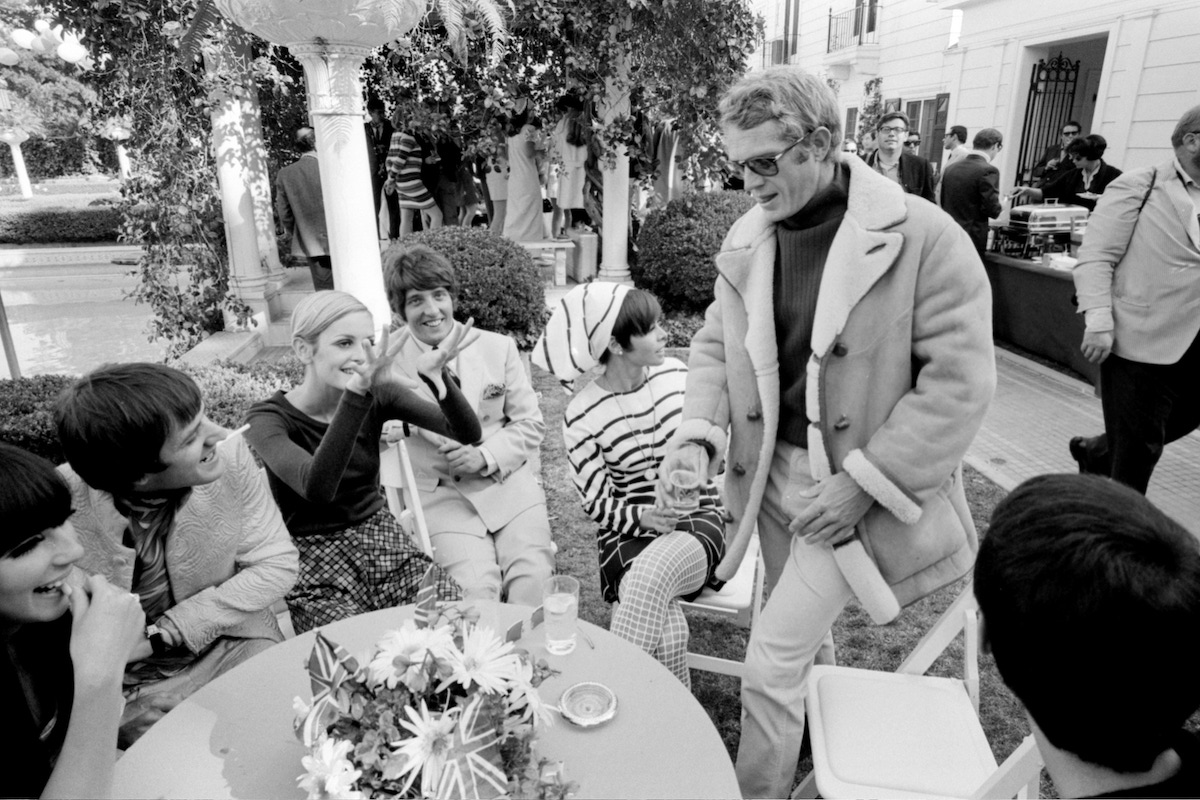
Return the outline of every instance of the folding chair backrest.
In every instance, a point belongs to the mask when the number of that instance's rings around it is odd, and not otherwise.
[[[978,628],[978,607],[972,585],[968,582],[957,597],[935,622],[897,669],[897,673],[919,675],[926,672],[960,632],[965,632],[963,682],[977,714],[979,709]]]
[[[380,481],[384,488],[389,510],[414,539],[419,548],[427,555],[432,557],[433,551],[430,536],[422,508],[411,461],[404,441],[399,441],[383,446],[380,455]]]

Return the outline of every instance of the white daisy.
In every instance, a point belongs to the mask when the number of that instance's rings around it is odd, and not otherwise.
[[[401,681],[412,690],[419,693],[425,690],[423,666],[427,657],[441,658],[446,651],[453,649],[453,642],[448,629],[444,627],[417,628],[412,620],[406,620],[400,629],[386,632],[376,645],[376,654],[367,667],[370,680],[373,685],[383,683],[389,688],[393,688]]]
[[[418,711],[409,706],[404,707],[409,720],[399,720],[399,724],[414,735],[410,738],[404,739],[397,743],[392,743],[395,755],[404,758],[404,764],[396,777],[409,776],[400,793],[406,793],[419,773],[421,777],[421,793],[423,797],[433,797],[436,793],[442,770],[453,743],[453,734],[457,718],[457,709],[452,709],[442,714],[431,714],[423,700]]]
[[[522,722],[533,722],[538,725],[552,725],[554,720],[551,707],[543,701],[536,687],[532,685],[533,671],[532,661],[518,657],[518,663],[511,682],[511,687],[506,701],[505,730],[515,715]]]
[[[353,788],[362,773],[354,768],[347,756],[352,747],[351,741],[328,738],[321,742],[313,754],[303,757],[302,764],[308,773],[298,779],[299,787],[308,791],[308,800],[323,800],[337,798],[341,800],[360,800],[363,796],[361,792]]]
[[[482,626],[468,626],[464,632],[462,649],[452,648],[446,654],[447,664],[450,668],[450,675],[437,687],[440,692],[453,683],[459,683],[469,690],[473,684],[486,693],[504,693],[519,664],[519,656],[513,652],[513,643],[502,641],[490,628]]]

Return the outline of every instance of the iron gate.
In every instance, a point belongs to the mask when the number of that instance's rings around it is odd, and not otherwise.
[[[1021,134],[1021,146],[1016,174],[1016,184],[1031,184],[1032,170],[1050,145],[1058,145],[1061,128],[1070,119],[1079,73],[1080,61],[1069,61],[1061,53],[1048,61],[1040,59],[1032,70],[1029,93],[1024,122]]]

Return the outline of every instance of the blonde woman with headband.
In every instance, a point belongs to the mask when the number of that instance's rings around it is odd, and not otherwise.
[[[391,369],[399,341],[388,347],[387,332],[376,346],[372,314],[355,297],[340,291],[320,291],[302,300],[292,315],[293,350],[306,369],[303,381],[288,392],[282,391],[249,409],[247,438],[266,466],[270,485],[300,553],[300,578],[286,600],[297,632],[368,611],[411,602],[430,560],[413,544],[386,507],[379,488],[379,448],[383,423],[396,418],[466,443],[475,442],[480,436],[480,424],[455,383],[443,369],[469,339],[472,322],[460,327],[443,347],[422,355],[415,367],[438,401],[437,406],[418,397],[412,384]],[[460,597],[459,586],[437,567],[439,596],[446,600]]]
[[[702,475],[686,497],[679,494],[662,503],[656,495],[657,477],[667,442],[675,431],[681,415],[687,369],[681,361],[664,357],[665,334],[659,324],[662,309],[652,294],[613,283],[595,282],[572,289],[556,310],[534,352],[534,361],[566,383],[599,363],[600,375],[571,398],[564,416],[563,435],[576,486],[586,513],[600,525],[597,531],[602,595],[613,607],[611,632],[637,645],[664,664],[686,686],[691,687],[687,658],[688,626],[678,599],[692,600],[705,586],[721,586],[712,575],[724,552],[723,510],[714,486]]]

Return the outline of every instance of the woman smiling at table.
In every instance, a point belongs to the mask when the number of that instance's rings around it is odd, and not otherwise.
[[[438,406],[421,399],[391,365],[402,341],[387,345],[387,337],[375,348],[373,319],[368,309],[348,293],[323,290],[303,299],[292,314],[293,351],[306,368],[303,381],[288,392],[281,392],[249,409],[247,438],[266,466],[270,485],[300,553],[300,579],[286,600],[297,632],[360,613],[412,602],[422,576],[432,563],[412,542],[385,506],[379,488],[379,453],[383,423],[396,418],[469,444],[480,438],[480,423],[456,384],[443,370],[469,338],[471,323],[458,327],[442,346],[421,356],[416,369],[438,399]],[[461,590],[446,573],[434,566],[442,599],[458,598]]]
[[[6,762],[9,766],[1,794],[9,797],[110,797],[118,729],[124,704],[122,684],[127,658],[143,635],[144,615],[137,596],[115,588],[100,576],[92,576],[80,585],[66,582],[84,551],[69,520],[72,513],[70,489],[48,461],[9,445],[0,443],[0,635],[5,651],[0,663],[0,719],[6,730]]]
[[[691,686],[687,658],[688,626],[678,599],[692,600],[706,585],[719,586],[712,573],[724,552],[723,510],[712,483],[702,487],[698,510],[682,513],[656,499],[657,473],[667,442],[678,427],[688,369],[680,361],[663,357],[665,335],[659,324],[661,309],[653,295],[617,284],[596,282],[575,288],[564,298],[535,349],[534,361],[566,382],[598,362],[604,372],[572,398],[564,415],[563,434],[574,480],[586,513],[599,524],[598,537],[602,594],[607,602],[619,604],[613,609],[611,632],[637,645],[664,664],[686,686]]]

